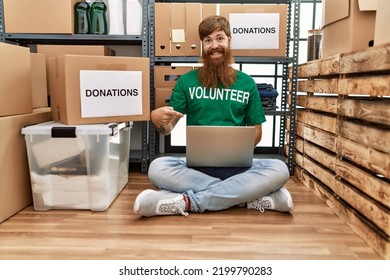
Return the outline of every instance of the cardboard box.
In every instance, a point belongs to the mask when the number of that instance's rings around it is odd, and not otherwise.
[[[219,9],[221,15],[230,20],[233,34],[232,52],[234,56],[286,56],[287,5],[283,4],[273,5],[255,4],[251,5],[235,4],[211,4],[189,3],[155,3],[155,16],[156,22],[155,27],[156,41],[155,56],[201,56],[201,44],[198,33],[198,27],[201,20],[210,15],[217,14]],[[240,31],[249,29],[257,31],[244,34]],[[167,26],[170,26],[170,30],[167,30]],[[261,26],[257,25],[260,20]],[[239,27],[235,26],[237,23]]]
[[[202,8],[201,3],[155,3],[155,56],[201,56],[201,43],[198,34],[198,26],[201,21]]]
[[[185,34],[186,38],[185,51],[185,56],[197,56],[197,57],[201,56],[201,42],[199,38],[198,31],[198,26],[202,19],[201,15],[202,15],[201,3],[186,3],[185,12]]]
[[[231,25],[232,37],[232,43],[231,47],[233,56],[286,56],[287,28],[287,4],[272,5],[262,4],[220,4],[220,14],[228,19]]]
[[[0,43],[0,116],[23,114],[30,113],[32,112],[32,97],[31,74],[30,49],[28,48],[5,43]]]
[[[217,8],[217,4],[212,4],[202,3],[201,10],[202,8],[202,20],[207,17],[210,16],[218,14]]]
[[[111,56],[115,56],[115,50],[112,49],[105,46],[95,45],[46,45],[38,44],[36,48],[37,53],[45,54],[47,60],[50,58],[67,54],[84,55],[90,55]],[[48,84],[47,82],[48,95],[50,95],[50,91],[52,86],[50,84],[50,80],[47,75]],[[49,66],[47,62],[47,71],[50,71]]]
[[[155,56],[170,56],[171,52],[170,47],[171,49],[170,36],[170,20],[171,16],[170,7],[170,3],[155,3]]]
[[[168,106],[173,90],[173,88],[171,87],[157,87],[159,88],[155,88],[155,109],[166,106]]]
[[[88,55],[115,56],[115,50],[112,49],[105,46],[97,45],[49,45],[37,44],[37,53],[45,54],[47,58],[49,58],[67,54],[84,55]]]
[[[374,40],[375,18],[375,12],[376,4],[371,0],[323,0],[322,19],[322,38],[320,56],[324,58],[337,54],[350,52],[368,48],[370,41]]]
[[[390,42],[390,34],[389,30],[390,24],[390,1],[386,0],[377,0],[378,2],[377,10],[376,14],[375,31],[374,41],[374,45],[379,45],[384,44]]]
[[[186,28],[185,23],[186,25],[186,3],[170,3],[170,26],[171,32],[170,36],[171,40],[171,51],[170,56],[184,56],[186,55],[185,51],[186,47],[186,38],[185,34]]]
[[[56,34],[74,34],[74,5],[78,0],[9,0],[3,0],[3,5],[5,29],[5,33],[33,33]]]
[[[175,85],[179,77],[184,74],[192,70],[194,68],[190,67],[181,67],[161,66],[155,66],[154,71],[154,87],[169,87],[173,88]]]
[[[27,149],[33,199],[35,210],[43,211],[53,209],[89,209],[95,211],[105,211],[128,182],[128,175],[131,125],[130,122],[89,125],[68,126],[52,121],[22,128],[22,132],[25,136],[25,141]]]
[[[2,222],[18,212],[32,203],[30,176],[25,140],[21,132],[22,128],[28,125],[50,121],[50,108],[41,108],[35,109],[33,113],[12,116],[0,117],[0,129],[1,133],[0,142],[0,154],[1,158],[0,165],[1,174],[0,179],[0,222]]]
[[[113,122],[140,121],[145,121],[150,119],[150,63],[149,58],[135,57],[84,56],[80,55],[64,55],[49,59],[50,68],[49,73],[50,84],[54,87],[51,91],[51,97],[52,119],[65,124],[99,124]],[[91,84],[91,88],[84,87]],[[125,80],[125,86],[122,85]]]
[[[32,102],[33,108],[48,107],[48,96],[47,83],[46,62],[46,58],[44,54],[30,53],[31,57],[31,64],[32,86]]]

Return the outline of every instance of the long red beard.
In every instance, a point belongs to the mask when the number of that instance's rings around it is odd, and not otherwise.
[[[203,52],[202,57],[203,67],[200,68],[199,73],[199,80],[202,85],[209,88],[216,87],[221,84],[227,88],[228,87],[235,82],[236,76],[236,70],[230,66],[234,62],[233,57],[230,49],[225,50],[221,48],[217,51],[224,53],[220,58],[216,59],[211,58],[210,53],[204,54]]]

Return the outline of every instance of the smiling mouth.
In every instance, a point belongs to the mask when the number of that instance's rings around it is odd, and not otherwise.
[[[216,49],[218,50],[214,50],[209,53],[210,56],[213,57],[218,56],[222,56],[224,52],[220,50]]]
[[[218,54],[222,54],[224,53],[224,49],[222,48],[216,48],[209,51],[210,56],[211,55]]]

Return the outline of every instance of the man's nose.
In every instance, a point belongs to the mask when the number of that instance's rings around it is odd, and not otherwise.
[[[217,40],[212,40],[211,44],[211,48],[214,48],[212,49],[219,47],[218,42]]]

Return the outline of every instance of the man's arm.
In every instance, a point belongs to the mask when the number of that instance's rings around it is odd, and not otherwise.
[[[261,125],[257,125],[253,126],[255,127],[255,141],[254,146],[255,146],[261,141],[262,135],[262,125],[260,124]]]
[[[182,113],[175,111],[172,107],[166,106],[155,109],[151,113],[151,120],[155,127],[158,132],[164,135],[169,135],[172,131],[173,129],[180,119],[180,118],[184,116]]]

